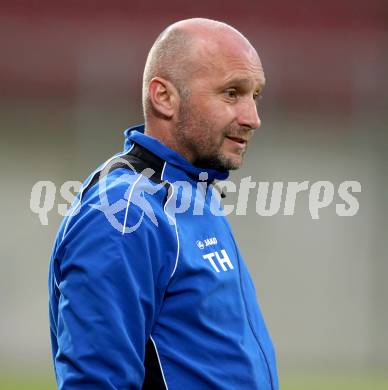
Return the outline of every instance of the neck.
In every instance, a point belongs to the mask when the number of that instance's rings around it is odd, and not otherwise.
[[[161,143],[178,153],[191,163],[194,159],[193,153],[182,145],[179,142],[175,129],[170,126],[167,126],[163,123],[154,123],[146,121],[144,134],[157,139]]]

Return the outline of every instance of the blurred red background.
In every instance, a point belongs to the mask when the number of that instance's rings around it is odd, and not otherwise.
[[[84,89],[95,91],[97,99],[128,99],[139,102],[141,84],[140,79],[147,52],[160,31],[175,20],[196,16],[214,18],[230,23],[243,32],[253,42],[262,57],[269,85],[265,94],[271,103],[284,106],[316,109],[322,107],[343,111],[383,108],[387,101],[387,83],[388,3],[382,0],[324,1],[220,1],[208,1],[184,2],[176,0],[165,2],[111,0],[54,2],[42,0],[1,2],[0,19],[0,89],[2,98],[58,98],[73,99]]]

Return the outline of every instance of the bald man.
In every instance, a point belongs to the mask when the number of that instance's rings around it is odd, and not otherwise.
[[[175,23],[162,32],[151,49],[146,62],[143,81],[143,101],[145,124],[125,131],[125,151],[112,157],[89,176],[58,232],[50,264],[49,283],[51,341],[56,377],[59,389],[142,389],[201,390],[210,389],[277,390],[278,384],[274,349],[257,302],[253,284],[223,212],[214,181],[226,179],[229,171],[240,167],[250,139],[260,123],[255,101],[264,87],[265,77],[257,52],[242,34],[226,24],[206,19],[190,19]]]

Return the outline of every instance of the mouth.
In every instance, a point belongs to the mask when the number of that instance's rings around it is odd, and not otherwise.
[[[245,147],[247,144],[247,140],[243,138],[239,137],[230,136],[226,136],[226,138],[237,144],[242,147]]]

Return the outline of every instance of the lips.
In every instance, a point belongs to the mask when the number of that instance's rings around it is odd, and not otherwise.
[[[247,140],[243,138],[239,137],[229,136],[225,137],[233,141],[242,145],[246,145],[247,144]]]

